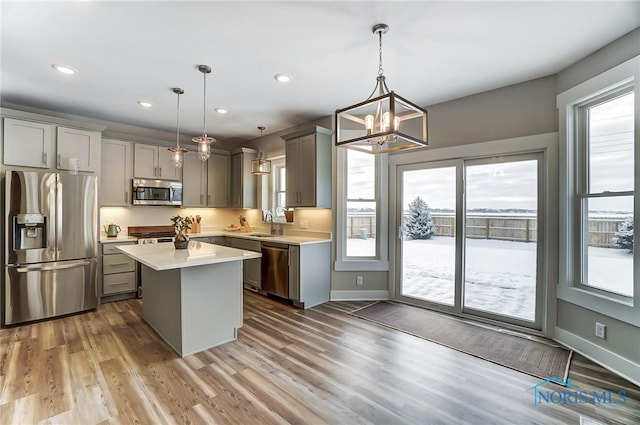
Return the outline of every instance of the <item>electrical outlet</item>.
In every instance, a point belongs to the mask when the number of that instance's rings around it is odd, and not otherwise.
[[[604,324],[597,322],[596,321],[595,335],[600,338],[605,339],[606,337],[606,327]]]
[[[363,285],[363,276],[357,276],[356,279],[356,285],[360,285],[359,286]]]
[[[308,229],[308,220],[303,220],[305,219],[301,220],[300,221],[300,228],[306,229],[307,227]]]

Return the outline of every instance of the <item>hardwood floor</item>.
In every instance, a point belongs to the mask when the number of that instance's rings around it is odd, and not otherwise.
[[[0,330],[0,424],[431,424],[579,424],[580,414],[606,424],[640,424],[640,389],[576,354],[569,369],[573,387],[581,391],[626,391],[626,404],[581,403],[567,404],[542,403],[534,405],[532,388],[538,379],[346,314],[369,303],[359,302],[332,302],[306,311],[245,291],[245,317],[237,341],[180,359],[141,318],[142,310],[140,300],[125,300],[102,305],[96,311],[45,322]],[[563,391],[562,387],[550,386],[550,391]]]

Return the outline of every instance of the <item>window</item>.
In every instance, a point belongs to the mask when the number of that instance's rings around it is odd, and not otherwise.
[[[388,250],[387,242],[388,224],[386,220],[387,202],[387,159],[385,155],[374,155],[347,149],[338,149],[338,178],[337,253],[336,270],[388,270],[387,254]]]
[[[376,174],[375,155],[360,152],[352,150],[347,150],[347,190],[346,215],[347,219],[346,228],[346,257],[364,257],[373,258],[377,257],[376,240],[377,211],[376,192]]]
[[[269,176],[270,200],[270,208],[273,213],[273,218],[275,222],[285,222],[286,198],[286,165],[284,157],[281,157],[272,159],[272,172]]]
[[[634,271],[634,264],[638,264],[638,250],[633,251],[633,226],[639,222],[638,214],[640,199],[636,195],[635,176],[640,175],[640,164],[638,148],[640,136],[637,132],[639,117],[640,57],[636,57],[558,95],[558,105],[560,113],[560,283],[557,297],[636,325],[640,324],[640,270]]]
[[[625,221],[633,217],[634,185],[634,94],[631,87],[625,87],[592,100],[575,106],[577,146],[579,160],[577,165],[579,208],[581,220],[580,284],[627,297],[633,297],[633,252],[618,241],[619,230]]]

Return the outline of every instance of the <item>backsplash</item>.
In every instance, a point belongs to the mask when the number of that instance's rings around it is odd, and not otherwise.
[[[239,225],[238,215],[244,215],[252,227],[265,227],[269,225],[262,222],[262,211],[255,209],[246,210],[242,209],[198,208],[174,208],[163,206],[134,206],[129,208],[117,207],[101,207],[100,212],[100,222],[101,228],[111,223],[117,224],[122,228],[122,232],[126,234],[128,226],[170,225],[170,217],[177,215],[192,216],[200,215],[202,217],[201,224],[203,228],[223,228],[232,223]],[[294,223],[283,224],[284,234],[298,234],[306,232],[331,232],[331,210],[325,209],[296,209],[294,213]],[[300,220],[306,220],[308,229],[300,229]]]

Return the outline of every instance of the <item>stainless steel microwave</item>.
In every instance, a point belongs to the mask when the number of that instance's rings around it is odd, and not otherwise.
[[[133,179],[132,188],[132,201],[134,205],[156,205],[182,206],[182,183],[178,181],[139,179]]]

